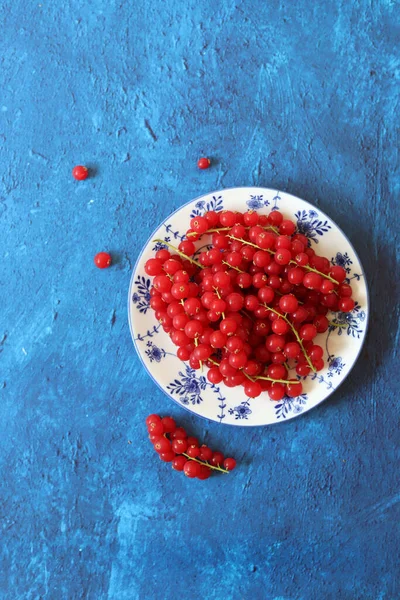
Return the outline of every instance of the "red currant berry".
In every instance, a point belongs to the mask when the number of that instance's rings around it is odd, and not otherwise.
[[[201,465],[200,467],[200,471],[197,477],[200,480],[205,480],[209,478],[211,474],[211,469],[205,465]]]
[[[286,386],[286,394],[290,397],[296,397],[302,394],[302,384],[296,380],[290,380],[288,384]]]
[[[200,449],[196,446],[189,446],[187,449],[186,453],[189,457],[194,458],[198,457],[200,454]]]
[[[355,301],[352,298],[348,297],[343,297],[345,298],[340,298],[338,304],[339,311],[346,312],[350,312],[354,309],[355,305]]]
[[[203,157],[198,160],[197,165],[199,169],[204,170],[209,168],[211,163],[210,159],[205,157]]]
[[[183,469],[184,473],[187,477],[192,478],[198,477],[200,473],[201,469],[201,465],[197,462],[190,460],[188,460],[185,464]]]
[[[154,448],[158,453],[171,452],[172,450],[171,443],[168,439],[163,436],[159,436],[155,441],[154,439]]]
[[[288,295],[283,295],[279,300],[279,306],[282,312],[287,313],[293,313],[297,310],[298,306],[298,301],[296,297],[292,294],[286,294]]]
[[[315,325],[311,324],[305,324],[307,325],[303,325],[300,329],[299,334],[302,340],[308,341],[313,339],[317,334],[317,329]]]
[[[159,415],[155,414],[150,414],[146,419],[146,426],[149,427],[152,422],[157,422],[157,423],[161,422],[161,418]]]
[[[153,420],[148,424],[148,428],[149,434],[161,436],[164,432],[164,427],[162,423],[161,418],[159,421],[155,420]]]
[[[172,462],[174,459],[176,455],[175,454],[173,451],[168,451],[170,452],[159,453],[159,457],[162,461],[167,462]]]
[[[176,429],[176,425],[175,420],[171,417],[165,417],[161,420],[164,427],[164,432],[167,433],[171,433]]]
[[[286,235],[290,236],[295,232],[296,228],[295,224],[292,221],[288,220],[283,220],[280,225],[279,227],[279,231],[281,235]]]
[[[191,229],[201,235],[201,234],[205,233],[208,229],[208,222],[206,218],[201,216],[196,216],[191,219],[190,224]]]
[[[79,180],[79,181],[87,179],[87,178],[89,174],[88,169],[84,166],[80,165],[73,167],[72,174],[74,178],[74,179]]]
[[[97,254],[96,254],[94,258],[94,262],[97,267],[101,269],[107,268],[111,265],[112,259],[111,255],[105,252],[101,252]]]
[[[279,227],[283,221],[283,215],[278,211],[276,210],[271,212],[268,216],[268,222],[272,225],[276,227]]]
[[[180,427],[178,427],[170,436],[171,440],[181,439],[185,439],[187,438],[187,434],[184,428]]]
[[[269,397],[274,401],[278,401],[282,399],[285,395],[285,385],[280,383],[272,383],[268,390]]]
[[[222,465],[224,460],[224,456],[221,452],[217,451],[215,453],[214,451],[212,458],[210,459],[210,463],[214,466],[220,466]]]
[[[342,283],[346,277],[346,272],[342,267],[338,266],[332,266],[330,270],[330,276],[334,279],[340,283]]]
[[[236,460],[232,458],[226,458],[223,463],[224,468],[227,470],[232,471],[236,466]]]
[[[287,358],[289,358],[296,359],[299,355],[301,351],[300,345],[296,342],[288,342],[290,343],[286,344],[283,351]]]
[[[172,468],[175,470],[179,471],[183,471],[186,462],[188,462],[186,457],[182,456],[176,456],[172,461]]]
[[[188,446],[187,439],[183,439],[177,438],[179,439],[174,439],[172,442],[172,449],[175,453],[179,454],[183,454],[187,450]]]
[[[303,283],[304,287],[305,287],[312,290],[319,290],[321,286],[323,280],[321,275],[318,274],[313,272],[310,272],[305,275],[303,279]]]
[[[255,398],[261,395],[262,389],[260,383],[256,381],[251,381],[249,380],[245,382],[244,387],[244,391],[246,395],[247,396],[251,398]]]
[[[208,461],[212,458],[213,454],[212,450],[208,447],[206,445],[202,445],[200,448],[200,453],[199,457],[201,460]]]

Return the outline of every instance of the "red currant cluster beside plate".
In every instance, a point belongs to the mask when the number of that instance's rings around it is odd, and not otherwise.
[[[326,332],[330,324],[326,315],[329,310],[347,312],[355,308],[351,286],[345,283],[346,273],[342,267],[333,265],[327,258],[317,255],[310,245],[307,237],[297,231],[294,223],[275,210],[267,216],[255,212],[209,211],[205,215],[192,218],[185,238],[176,249],[164,240],[156,240],[175,250],[174,255],[166,248],[158,251],[154,257],[147,260],[145,270],[148,275],[154,277],[150,303],[156,317],[177,347],[177,356],[196,370],[208,366],[207,378],[213,385],[223,381],[227,387],[242,385],[247,397],[257,397],[265,390],[273,401],[279,401],[286,395],[295,397],[303,393],[300,378],[324,368],[323,348],[313,342],[318,333]],[[194,242],[208,235],[207,244],[197,251]],[[289,371],[296,371],[297,379],[290,378]]]
[[[183,471],[188,478],[208,479],[213,470],[225,473],[227,473],[235,468],[237,462],[232,458],[228,458],[224,459],[224,455],[220,452],[214,452],[206,445],[199,446],[198,438],[192,437],[188,437],[186,431],[181,427],[177,427],[173,417],[165,417],[161,418],[159,415],[154,414],[147,416],[146,423],[149,433],[149,437],[153,445],[161,460],[165,462],[171,462],[174,469],[178,471]]]

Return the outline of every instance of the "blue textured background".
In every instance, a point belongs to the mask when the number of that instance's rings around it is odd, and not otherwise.
[[[185,597],[195,600],[367,600],[399,598],[399,393],[395,299],[397,268],[395,218],[399,219],[398,128],[399,56],[398,3],[390,0],[313,2],[270,1],[172,2],[83,0],[19,2],[5,1],[0,8],[1,267],[0,366],[0,507],[2,567],[0,583],[1,599],[144,600]],[[371,291],[372,317],[369,338],[352,376],[328,402],[299,419],[268,428],[228,428],[193,417],[166,398],[149,379],[135,355],[128,328],[126,306],[129,279],[136,256],[153,227],[184,201],[218,188],[253,184],[271,186],[303,197],[325,210],[350,237],[366,268]],[[144,417],[154,411],[173,414],[197,436],[238,459],[240,465],[233,475],[191,482],[154,457],[146,436]],[[93,266],[92,255],[105,248],[113,252],[118,264],[102,273]],[[73,181],[70,170],[76,163],[91,166],[96,175],[82,183]],[[204,173],[196,168],[196,159],[203,154],[213,157],[213,167]]]

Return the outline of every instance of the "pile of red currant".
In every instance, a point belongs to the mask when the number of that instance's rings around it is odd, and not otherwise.
[[[207,378],[213,385],[222,382],[229,387],[243,385],[246,396],[257,397],[265,390],[275,402],[286,396],[294,397],[303,393],[300,378],[324,368],[323,349],[313,338],[329,329],[328,310],[350,312],[355,306],[351,286],[345,282],[346,272],[342,267],[333,265],[326,257],[318,256],[310,246],[308,238],[296,230],[296,224],[275,210],[267,216],[251,211],[244,213],[230,211],[214,212],[192,218],[185,239],[175,248],[162,240],[156,240],[175,250],[173,254],[166,248],[160,250],[145,263],[145,272],[153,278],[150,303],[156,317],[177,347],[177,356],[196,370],[208,366]],[[196,252],[195,242],[208,235],[206,246]],[[298,378],[290,378],[290,371],[294,369]]]
[[[188,436],[184,428],[177,427],[173,417],[165,417],[161,418],[159,415],[154,414],[147,416],[146,423],[150,439],[153,444],[154,448],[163,462],[172,462],[172,468],[178,471],[183,471],[188,478],[208,479],[213,470],[225,473],[227,473],[235,468],[237,462],[232,458],[228,458],[224,459],[224,455],[219,451],[214,452],[206,445],[199,446],[197,438]]]

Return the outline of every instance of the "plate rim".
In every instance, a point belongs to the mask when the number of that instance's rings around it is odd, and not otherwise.
[[[251,185],[253,186],[236,186],[214,190],[196,197],[182,204],[166,217],[152,232],[140,251],[133,267],[129,283],[127,308],[128,310],[128,320],[131,337],[137,355],[147,373],[164,395],[175,402],[179,406],[197,417],[208,421],[234,427],[242,427],[246,428],[255,427],[270,427],[294,420],[296,418],[304,416],[319,406],[331,397],[341,386],[348,378],[358,361],[368,335],[370,315],[370,296],[369,289],[364,267],[356,250],[348,237],[337,223],[322,210],[308,201],[283,190]],[[131,291],[137,267],[142,256],[155,234],[163,223],[185,207],[207,196],[211,196],[228,191],[237,190],[256,189],[271,192],[282,193],[307,204],[312,208],[316,208],[318,212],[334,224],[337,229],[344,237],[352,249],[361,267],[366,292],[367,310],[364,336],[361,344],[354,361],[351,367],[345,376],[338,384],[327,396],[304,412],[299,414],[295,414],[284,420],[271,423],[256,424],[252,423],[233,423],[218,421],[202,415],[193,410],[189,407],[178,402],[178,400],[169,395],[161,385],[155,378],[142,358],[135,340],[131,317],[130,304]]]

